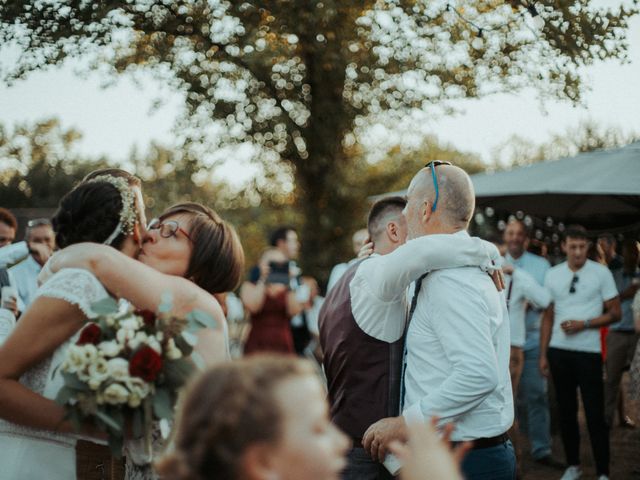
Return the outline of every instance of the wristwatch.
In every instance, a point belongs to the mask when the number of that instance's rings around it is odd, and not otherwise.
[[[587,319],[585,320],[584,321],[584,328],[586,329],[590,328],[590,325],[591,319]]]

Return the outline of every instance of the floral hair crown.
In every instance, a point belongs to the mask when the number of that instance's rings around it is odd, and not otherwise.
[[[122,232],[126,235],[131,235],[137,219],[137,214],[135,206],[135,195],[126,179],[121,177],[116,177],[112,175],[100,175],[88,181],[90,182],[103,182],[108,183],[115,187],[119,192],[121,197],[122,207],[119,218],[119,222],[115,229],[107,239],[102,243],[109,246]]]

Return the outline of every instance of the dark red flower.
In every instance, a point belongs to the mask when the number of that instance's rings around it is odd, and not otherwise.
[[[155,350],[147,346],[142,346],[133,356],[130,360],[129,367],[129,371],[130,375],[139,377],[148,382],[153,382],[162,368],[162,358]]]
[[[148,327],[152,327],[155,325],[156,319],[156,314],[153,312],[149,310],[137,310],[133,313],[136,315],[142,317],[144,325]]]
[[[97,345],[100,340],[102,331],[98,325],[94,323],[89,323],[81,332],[79,338],[76,343],[79,345],[90,344]]]

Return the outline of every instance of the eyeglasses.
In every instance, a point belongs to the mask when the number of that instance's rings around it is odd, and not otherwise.
[[[569,291],[570,294],[572,294],[576,292],[576,288],[575,287],[579,280],[579,277],[575,274],[574,274],[572,279]]]
[[[162,222],[157,218],[151,220],[148,225],[146,230],[158,230],[161,237],[165,238],[169,238],[173,236],[177,236],[178,231],[182,233],[185,237],[193,243],[193,241],[187,232],[178,225],[180,224],[176,221],[170,220]]]
[[[432,177],[435,191],[435,197],[431,211],[435,212],[437,205],[439,197],[439,190],[436,172],[435,167],[442,165],[451,165],[451,163],[447,161],[442,161],[436,160],[426,164],[424,168],[430,168],[432,173]]]
[[[30,220],[26,223],[28,228],[32,228],[40,226],[52,226],[52,224],[50,220],[46,218],[40,218],[36,219]]]

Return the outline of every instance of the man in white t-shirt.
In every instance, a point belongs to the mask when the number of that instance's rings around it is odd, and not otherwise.
[[[562,246],[568,260],[552,268],[546,273],[545,284],[551,294],[553,303],[545,312],[541,329],[541,345],[540,370],[546,377],[550,370],[554,383],[559,407],[561,431],[568,467],[561,480],[573,480],[581,477],[579,450],[579,437],[577,391],[579,387],[584,406],[598,478],[602,480],[608,479],[609,469],[609,433],[604,414],[604,394],[602,372],[601,346],[599,329],[620,319],[621,311],[617,288],[613,276],[607,267],[587,259],[589,244],[585,228],[577,226],[567,228]]]

